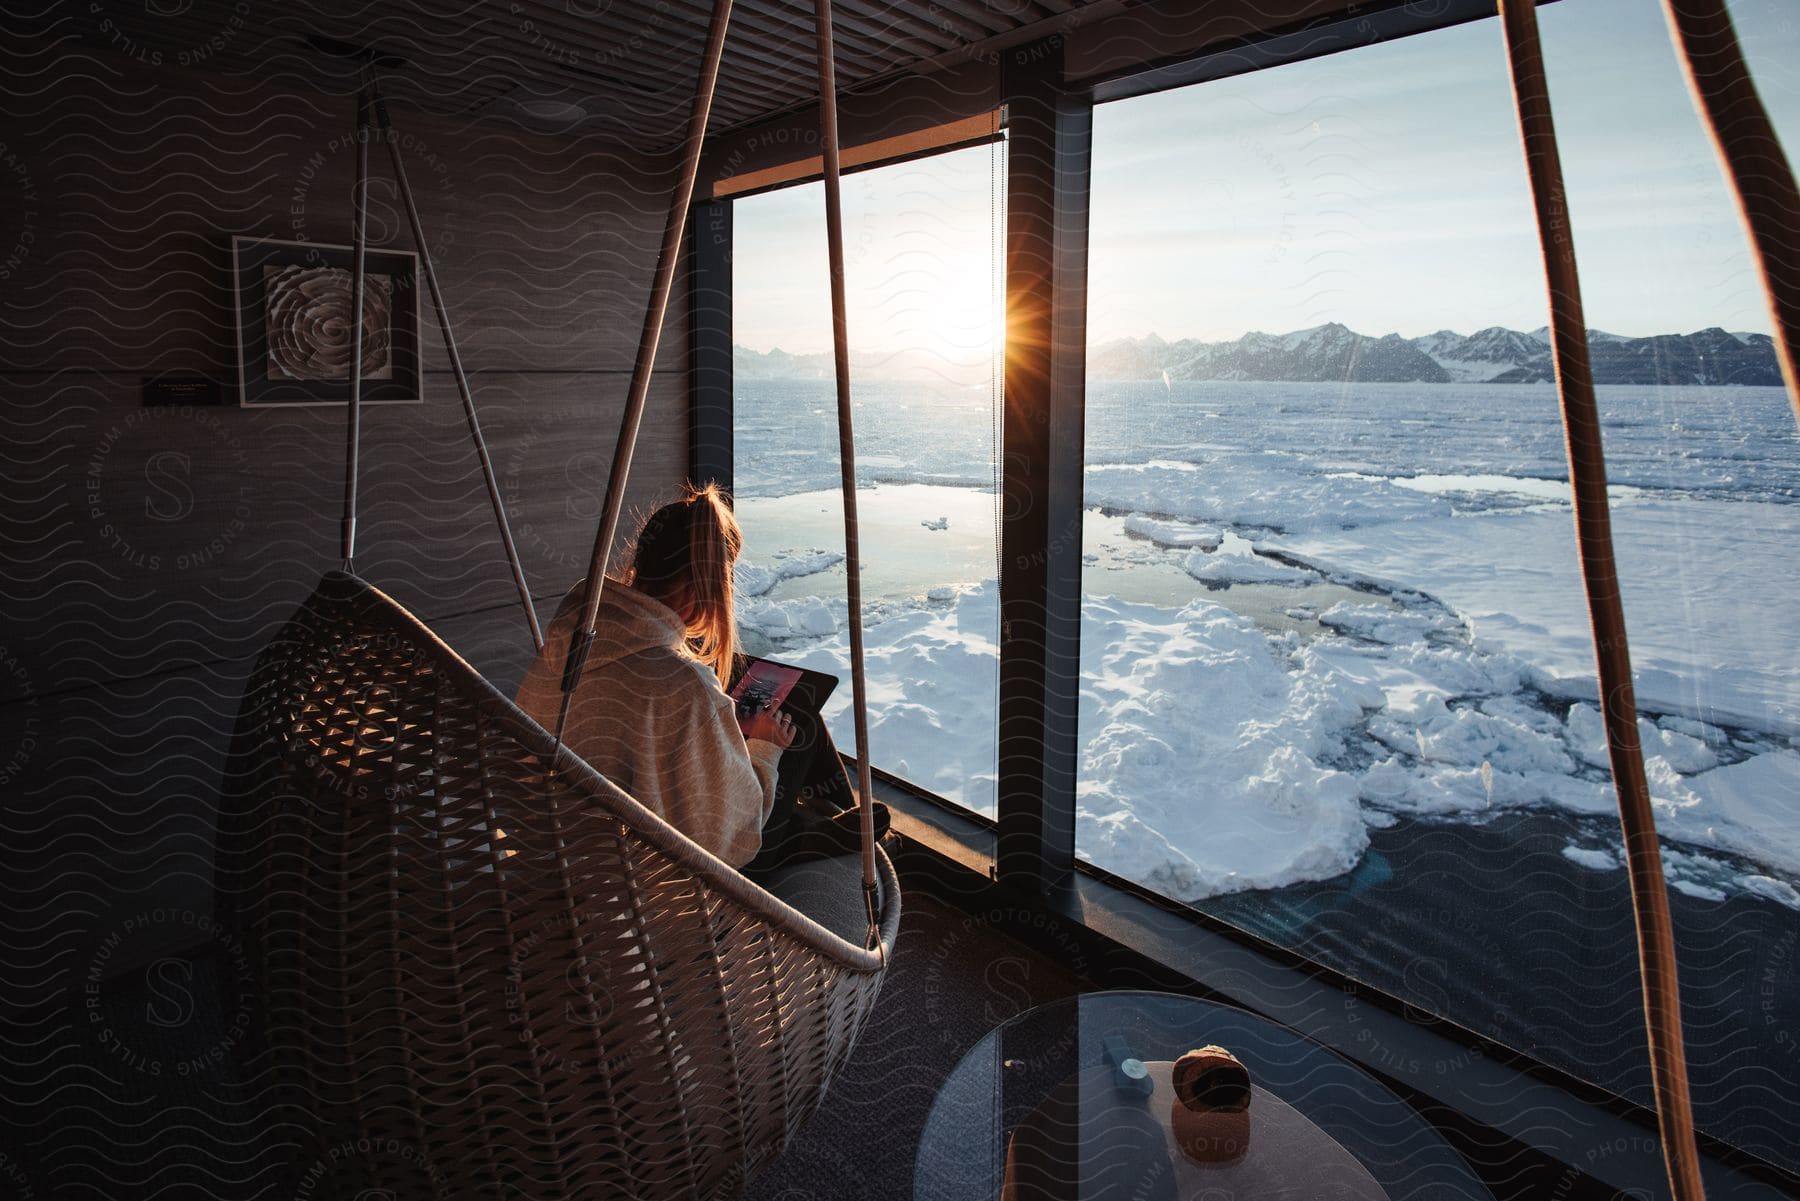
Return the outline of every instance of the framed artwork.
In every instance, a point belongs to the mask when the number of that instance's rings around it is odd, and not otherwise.
[[[236,236],[232,240],[232,270],[236,301],[240,403],[247,408],[348,403],[354,328],[351,320],[353,247]],[[411,252],[368,249],[365,258],[365,292],[363,308],[363,400],[368,403],[421,403],[422,395],[421,320],[417,255]]]

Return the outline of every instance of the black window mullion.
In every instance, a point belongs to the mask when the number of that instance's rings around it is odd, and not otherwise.
[[[1007,320],[1003,431],[1003,498],[996,872],[1001,883],[1030,892],[1048,892],[1067,881],[1074,862],[1077,715],[1078,711],[1087,228],[1092,112],[1089,100],[1063,92],[1060,43],[1042,43],[1009,51],[1001,69],[1008,114],[1006,241]]]
[[[716,200],[694,205],[690,219],[690,317],[689,478],[699,487],[713,481],[728,490],[732,487],[734,449],[732,267],[733,209],[730,200]]]

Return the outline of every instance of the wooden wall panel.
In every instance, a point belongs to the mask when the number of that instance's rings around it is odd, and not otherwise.
[[[244,678],[259,647],[338,556],[345,420],[344,408],[143,407],[142,377],[157,371],[236,377],[227,266],[232,232],[347,242],[351,167],[348,101],[235,76],[145,66],[71,38],[32,37],[0,45],[9,118],[0,140],[0,444],[7,449],[0,494],[0,834],[8,848],[9,909],[28,916],[7,955],[47,997],[65,995],[134,906],[204,914],[209,908],[210,839],[224,755]],[[586,568],[672,179],[667,162],[492,122],[397,111],[412,174],[527,575],[543,616]],[[451,376],[428,316],[425,404],[365,409],[358,570],[400,599],[510,692],[531,650]],[[685,274],[680,272],[626,503],[639,510],[674,494],[687,466]],[[149,932],[104,962],[109,975],[182,943],[181,926]],[[391,194],[379,188],[374,233],[386,245],[410,246]]]
[[[0,485],[9,516],[9,572],[0,601],[9,628],[31,631],[10,653],[38,691],[60,691],[252,654],[323,571],[338,565],[345,417],[343,409],[142,408],[137,376],[72,373],[0,380],[0,431],[14,465]],[[425,405],[369,406],[364,420],[357,569],[427,618],[511,606],[520,639],[528,637],[451,376],[432,374]],[[622,373],[493,373],[475,381],[484,430],[528,580],[541,598],[558,596],[585,571],[629,377]],[[672,372],[655,381],[626,503],[638,509],[673,494],[686,466],[685,382]],[[0,700],[18,696],[23,685],[0,672]]]
[[[16,47],[0,61],[58,79],[55,87],[10,96],[9,145],[28,178],[31,249],[8,278],[13,313],[0,335],[0,370],[204,370],[235,378],[236,355],[229,267],[233,234],[333,243],[350,242],[355,151],[352,96],[278,91],[253,81],[136,66],[73,40],[35,42],[35,55]],[[539,135],[493,120],[439,118],[394,105],[395,127],[465,361],[473,369],[588,370],[629,367],[640,328],[677,163],[613,147]],[[371,148],[370,243],[396,250],[414,246],[385,152]],[[672,308],[662,362],[676,369],[686,340],[682,306]],[[439,333],[428,311],[424,332],[429,367],[448,368]]]

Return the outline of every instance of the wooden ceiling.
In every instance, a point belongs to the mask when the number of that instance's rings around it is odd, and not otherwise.
[[[48,6],[39,32],[103,46],[149,65],[283,82],[335,95],[355,91],[357,62],[321,48],[321,39],[378,50],[396,60],[381,75],[394,101],[446,115],[491,115],[543,130],[665,143],[678,135],[692,101],[693,84],[711,13],[710,0],[169,0],[86,0],[78,4]],[[845,90],[936,63],[949,63],[1080,21],[1091,0],[835,0],[834,17],[839,86]],[[812,103],[817,91],[812,0],[736,0],[711,128],[724,131]],[[1125,8],[1124,0],[1097,0],[1092,11]]]

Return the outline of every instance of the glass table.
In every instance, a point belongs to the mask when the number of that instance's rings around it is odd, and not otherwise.
[[[1109,991],[1068,998],[1024,1012],[994,1029],[968,1052],[938,1090],[921,1138],[914,1173],[914,1201],[1199,1201],[1273,1201],[1290,1197],[1312,1201],[1423,1201],[1450,1198],[1492,1201],[1492,1194],[1441,1136],[1383,1084],[1331,1051],[1288,1028],[1235,1008],[1170,993]],[[1195,1164],[1170,1142],[1168,1062],[1207,1044],[1223,1047],[1238,1058],[1251,1075],[1248,1152],[1225,1164]],[[1019,1162],[1007,1162],[1017,1133]]]

